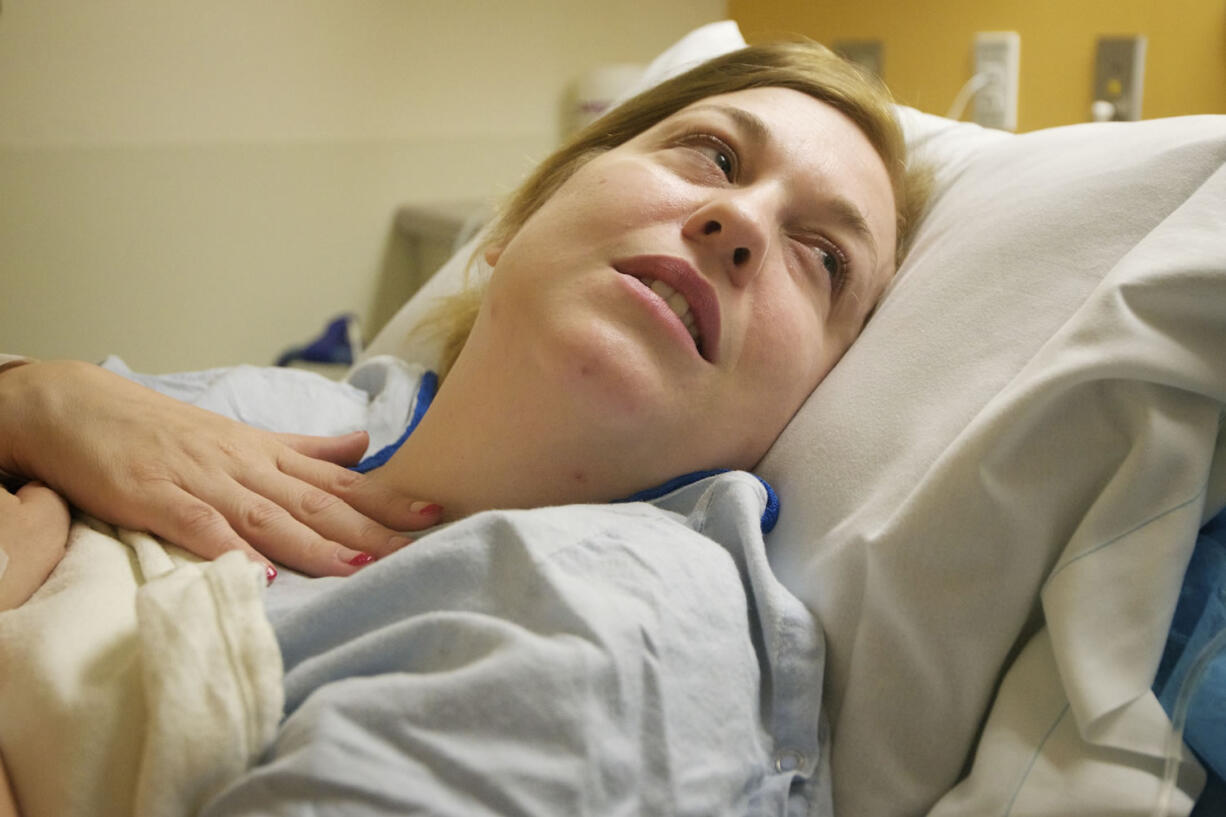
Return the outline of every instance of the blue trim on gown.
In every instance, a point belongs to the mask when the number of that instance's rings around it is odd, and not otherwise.
[[[438,375],[432,371],[427,371],[422,376],[413,413],[403,434],[395,441],[385,446],[377,452],[364,459],[350,469],[361,473],[366,473],[385,464],[407,439],[420,422],[436,394],[438,386]]]

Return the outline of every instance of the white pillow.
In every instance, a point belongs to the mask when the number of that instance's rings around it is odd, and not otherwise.
[[[937,198],[950,186],[984,148],[1012,138],[1013,134],[1005,131],[985,128],[973,123],[955,121],[900,105],[895,108],[897,118],[904,134],[911,159],[924,162],[933,170],[934,179],[933,198]]]
[[[759,467],[781,496],[782,517],[768,541],[780,579],[818,613],[828,639],[825,705],[832,721],[834,797],[841,813],[881,815],[924,814],[959,780],[1005,668],[1045,621],[1020,670],[1029,681],[1002,688],[974,775],[943,801],[933,814],[1020,813],[1149,814],[1167,725],[1149,690],[1195,534],[1204,517],[1226,499],[1226,444],[1218,440],[1226,383],[1226,116],[1088,124],[980,141],[941,176],[942,187],[907,259],[867,330],[796,416]],[[951,126],[945,135],[965,138],[964,126]]]

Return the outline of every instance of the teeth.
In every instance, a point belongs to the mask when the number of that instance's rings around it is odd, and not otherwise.
[[[671,309],[677,314],[679,318],[683,318],[690,313],[690,308],[687,300],[679,293],[677,293],[666,299]]]
[[[649,285],[652,290],[663,299],[667,301],[672,295],[676,293],[676,290],[664,282],[658,280],[654,280]]]
[[[678,317],[694,339],[698,342],[699,336],[696,321],[689,304],[685,297],[664,281],[645,279],[644,283],[663,300]]]

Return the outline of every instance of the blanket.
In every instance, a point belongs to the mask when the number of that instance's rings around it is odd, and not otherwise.
[[[113,528],[85,516],[73,522],[65,558],[25,606],[0,614],[0,744],[23,817],[172,817],[196,813],[206,800],[255,761],[274,733],[283,706],[280,654],[262,605],[263,570],[237,552],[208,563],[146,534]]]

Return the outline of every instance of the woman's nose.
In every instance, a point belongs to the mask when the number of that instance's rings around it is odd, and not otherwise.
[[[763,226],[763,218],[751,202],[742,202],[728,197],[714,200],[699,208],[692,214],[683,227],[683,235],[714,256],[735,285],[742,286],[754,277],[761,268],[768,246],[767,232]]]

